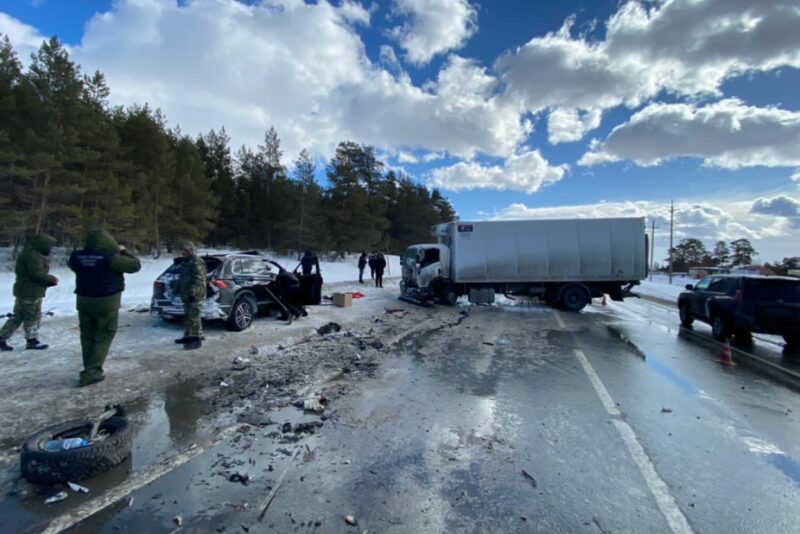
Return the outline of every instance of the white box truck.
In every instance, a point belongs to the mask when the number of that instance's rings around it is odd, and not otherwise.
[[[460,295],[468,295],[472,303],[494,302],[494,294],[537,296],[547,302],[571,311],[579,311],[592,299],[607,294],[614,300],[621,300],[629,290],[647,276],[647,238],[644,218],[605,218],[597,219],[478,221],[455,221],[434,226],[433,231],[439,243],[413,245],[406,250],[402,259],[401,297],[422,301],[437,301],[453,305]]]

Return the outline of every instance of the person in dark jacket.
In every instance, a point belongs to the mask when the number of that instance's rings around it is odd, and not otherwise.
[[[202,345],[202,325],[201,314],[202,302],[206,297],[207,269],[204,261],[197,256],[196,248],[192,242],[186,242],[181,251],[183,259],[180,269],[179,282],[179,295],[184,305],[185,332],[182,338],[174,341],[179,344],[183,344],[185,349],[190,350],[199,349]]]
[[[362,252],[358,260],[359,282],[363,284],[363,275],[365,268],[367,264],[367,256],[366,252]]]
[[[308,315],[301,303],[300,294],[301,289],[299,280],[295,274],[285,270],[281,270],[276,277],[276,282],[277,296],[283,304],[295,318]],[[289,318],[284,311],[283,319],[288,321]]]
[[[10,338],[20,325],[24,326],[26,341],[26,349],[41,350],[49,346],[38,341],[38,330],[41,318],[41,306],[47,288],[57,285],[58,279],[50,274],[47,258],[55,242],[55,238],[42,234],[33,237],[17,258],[15,269],[16,279],[13,290],[15,304],[12,317],[8,319],[0,331],[0,351],[10,351],[14,349],[5,341]]]
[[[132,274],[138,272],[141,267],[140,261],[123,247],[104,229],[94,229],[87,232],[83,249],[74,251],[70,256],[68,265],[76,273],[76,306],[78,313],[84,370],[80,374],[80,387],[86,386],[105,380],[103,366],[117,329],[121,295],[125,287],[124,280],[124,273]]]
[[[383,288],[382,284],[384,271],[386,267],[386,261],[382,253],[379,253],[376,258],[375,263],[375,283],[376,287]]]
[[[320,267],[318,258],[314,252],[310,250],[306,250],[301,260],[301,264],[302,272],[303,276],[310,276],[314,268],[316,268],[316,274],[320,274]]]
[[[375,266],[377,259],[377,255],[373,252],[371,252],[368,258],[368,265],[370,269],[371,277],[371,279],[375,280]]]

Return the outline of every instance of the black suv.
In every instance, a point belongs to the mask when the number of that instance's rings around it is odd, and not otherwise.
[[[279,270],[284,269],[280,265],[257,252],[253,251],[228,254],[218,254],[201,256],[207,267],[207,297],[202,304],[201,315],[202,319],[216,319],[225,320],[229,329],[239,331],[248,328],[258,313],[268,313],[276,303],[268,291],[274,289],[268,287],[275,279]],[[182,258],[176,258],[173,264],[154,281],[151,313],[167,320],[179,319],[184,314],[182,301],[177,293],[177,285]]]
[[[788,345],[796,347],[800,341],[800,279],[780,276],[734,275],[707,276],[694,286],[686,285],[687,290],[679,295],[678,302],[681,324],[686,327],[690,326],[695,318],[711,325],[714,337],[720,341],[734,334],[742,341],[749,341],[753,332],[783,336]]]

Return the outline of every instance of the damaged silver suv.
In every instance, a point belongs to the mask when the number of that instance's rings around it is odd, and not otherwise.
[[[224,320],[230,330],[240,331],[249,327],[256,315],[269,313],[277,304],[270,293],[269,286],[283,267],[256,251],[219,254],[201,256],[207,267],[207,297],[202,304],[201,317],[206,320]],[[166,320],[175,320],[183,317],[183,304],[178,293],[178,282],[181,258],[176,258],[171,266],[154,281],[151,313]]]

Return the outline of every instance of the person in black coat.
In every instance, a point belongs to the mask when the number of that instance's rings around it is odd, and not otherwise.
[[[300,260],[302,271],[303,276],[308,276],[312,274],[314,267],[316,267],[316,273],[319,274],[320,272],[320,267],[318,257],[310,250],[306,250],[301,260]]]
[[[367,256],[366,252],[362,252],[358,260],[359,282],[363,284],[363,275],[365,268],[367,264]]]
[[[382,283],[384,271],[386,267],[386,261],[382,253],[379,253],[376,258],[375,263],[374,269],[375,273],[375,283],[376,287],[383,288]]]
[[[296,275],[286,270],[281,270],[276,278],[276,287],[279,299],[294,317],[307,316],[307,313],[302,305],[300,297],[300,283]],[[289,319],[285,312],[283,319]]]
[[[373,252],[371,252],[368,258],[368,265],[370,269],[371,276],[371,280],[375,278],[375,264],[377,260],[377,255]]]

